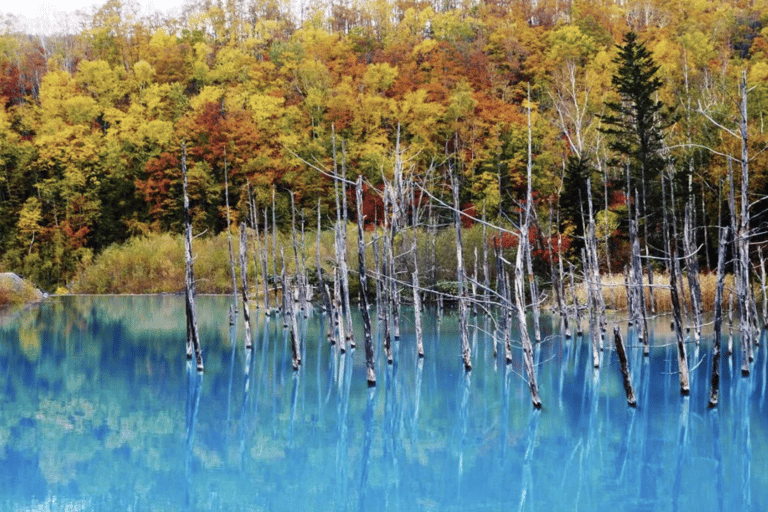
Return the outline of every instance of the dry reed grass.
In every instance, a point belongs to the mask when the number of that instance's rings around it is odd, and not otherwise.
[[[623,275],[619,274],[602,275],[603,296],[607,310],[624,311],[628,310],[627,291]],[[672,307],[669,274],[665,273],[655,273],[653,277],[653,296],[657,313],[672,313]],[[699,277],[703,311],[714,311],[717,276],[713,273],[701,273]],[[690,310],[692,305],[691,294],[688,279],[683,278],[683,288],[680,294],[684,307]],[[735,293],[733,275],[725,275],[723,303],[728,304],[730,293]],[[644,289],[646,306],[650,313],[650,307],[651,289],[648,283],[648,275],[644,274]],[[577,287],[576,293],[581,304],[586,303],[586,288],[582,282]]]

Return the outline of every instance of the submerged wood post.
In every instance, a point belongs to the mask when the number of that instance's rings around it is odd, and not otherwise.
[[[247,244],[245,223],[241,223],[240,228],[240,239],[239,254],[241,285],[241,290],[243,305],[243,314],[245,330],[245,349],[252,349],[252,340],[250,320],[250,314],[248,294],[247,275],[247,267],[246,250]]]
[[[724,227],[721,232],[718,250],[717,279],[715,302],[714,321],[714,337],[712,366],[710,395],[708,404],[709,408],[717,407],[719,395],[719,383],[720,377],[719,372],[721,341],[722,313],[722,306],[724,282],[725,260],[725,250],[728,237],[728,227]]]
[[[372,337],[372,330],[368,305],[368,289],[367,274],[365,258],[365,243],[363,225],[362,192],[362,175],[358,175],[356,186],[356,201],[358,236],[358,253],[359,275],[361,291],[360,293],[361,301],[361,313],[363,321],[364,333],[364,344],[366,359],[366,375],[368,386],[372,387],[376,385],[375,358]]]
[[[195,356],[197,371],[202,372],[204,367],[200,344],[196,315],[195,294],[194,259],[192,253],[192,230],[191,219],[189,211],[189,199],[187,189],[186,143],[182,142],[182,167],[185,235],[184,239],[185,245],[185,286],[187,330],[187,358],[191,359],[193,352]]]
[[[631,381],[626,353],[623,340],[618,326],[614,326],[614,339],[617,352],[619,359],[625,392],[627,397],[627,402],[630,407],[637,407],[636,399]]]

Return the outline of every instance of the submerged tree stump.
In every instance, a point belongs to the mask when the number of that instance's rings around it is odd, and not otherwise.
[[[631,380],[626,353],[623,340],[618,326],[614,326],[614,339],[617,352],[619,359],[623,381],[625,391],[627,398],[628,405],[631,407],[636,407],[637,403]]]

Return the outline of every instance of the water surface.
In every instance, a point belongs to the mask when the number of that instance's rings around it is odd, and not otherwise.
[[[512,365],[493,359],[492,325],[482,317],[472,318],[473,371],[463,372],[455,315],[425,316],[425,360],[416,357],[412,318],[404,310],[402,339],[395,343],[395,365],[377,364],[378,386],[367,389],[362,346],[341,356],[327,341],[325,317],[312,313],[299,327],[305,342],[301,371],[292,371],[290,341],[282,322],[253,311],[254,351],[243,350],[242,312],[232,330],[227,319],[228,297],[201,297],[198,304],[206,370],[200,375],[185,360],[185,325],[183,296],[61,297],[0,320],[0,509],[5,510],[574,510],[766,510],[768,506],[768,450],[765,347],[757,348],[750,378],[741,378],[739,355],[723,359],[720,404],[716,411],[706,409],[711,355],[708,339],[698,348],[690,342],[691,396],[680,397],[676,355],[667,318],[655,324],[651,357],[644,360],[633,331],[629,331],[629,356],[638,409],[627,408],[615,352],[606,349],[600,371],[593,371],[589,339],[565,340],[553,318],[544,319],[544,340],[537,348],[537,368],[543,411],[533,411],[517,347]]]

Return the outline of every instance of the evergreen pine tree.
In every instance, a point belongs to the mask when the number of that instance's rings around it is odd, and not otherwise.
[[[608,113],[602,116],[602,120],[607,126],[603,129],[604,133],[615,136],[610,143],[610,148],[630,159],[630,168],[634,177],[645,180],[651,180],[658,176],[665,163],[662,153],[663,130],[671,125],[671,116],[663,103],[653,98],[664,83],[657,75],[659,69],[645,45],[637,41],[637,35],[633,32],[628,32],[624,37],[624,44],[618,47],[619,52],[613,61],[619,66],[612,79],[612,85],[621,96],[621,100],[606,102]]]
[[[659,69],[645,45],[637,40],[635,32],[628,32],[624,37],[624,44],[618,46],[619,52],[613,61],[619,66],[612,78],[612,85],[620,95],[620,101],[606,101],[607,113],[602,116],[604,127],[601,131],[611,137],[609,148],[624,157],[617,165],[622,168],[629,167],[631,180],[629,194],[639,193],[636,199],[644,216],[656,210],[660,199],[660,183],[657,178],[667,162],[662,152],[664,132],[674,121],[674,117],[664,103],[655,99],[664,82],[656,75]]]

